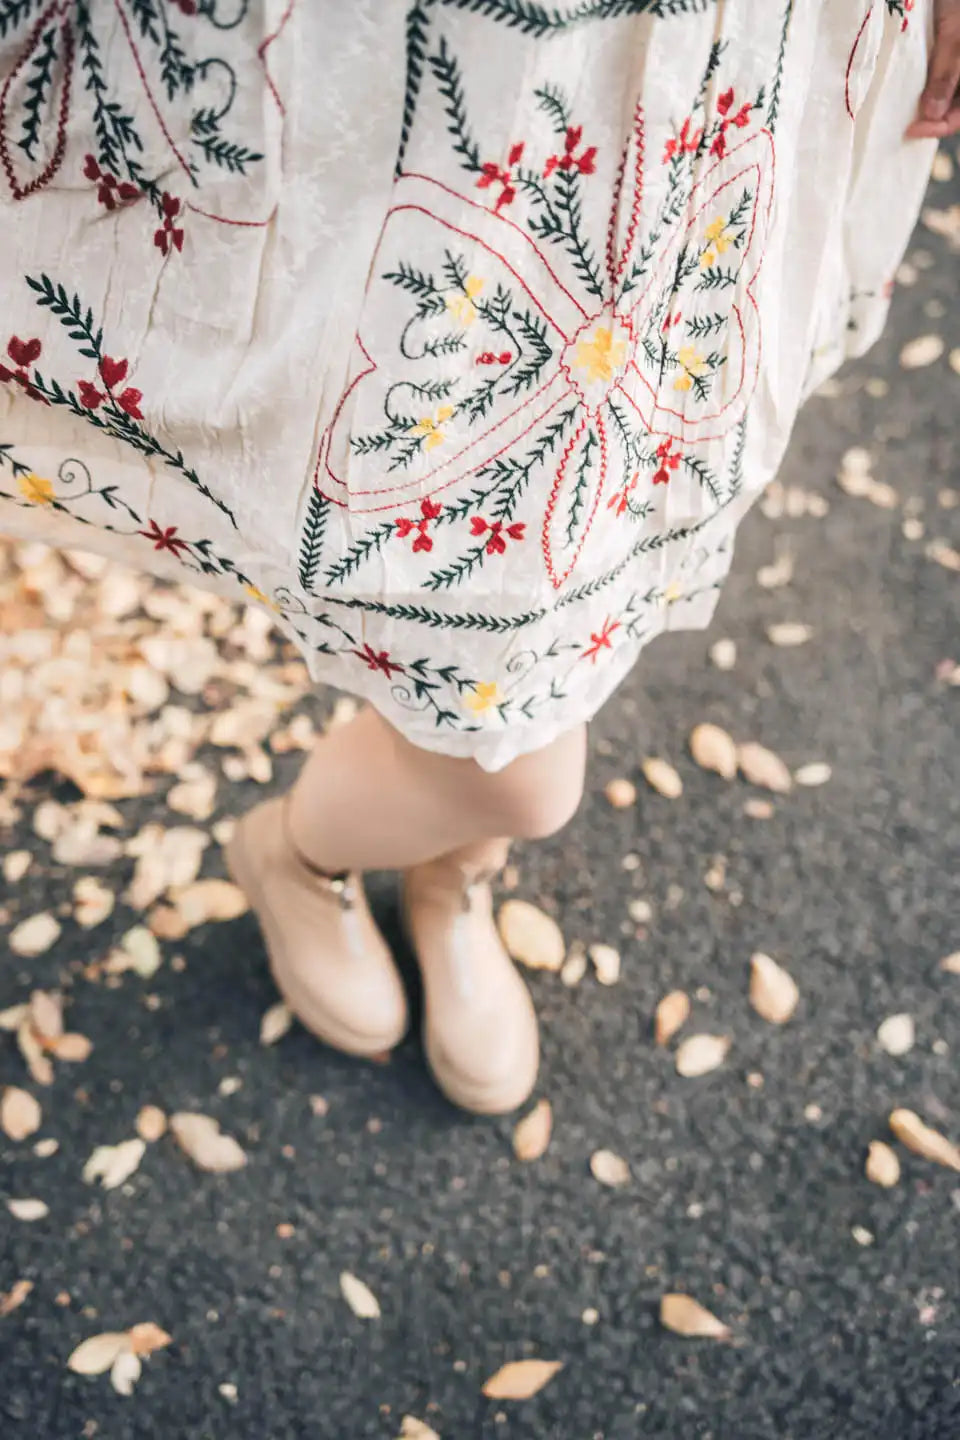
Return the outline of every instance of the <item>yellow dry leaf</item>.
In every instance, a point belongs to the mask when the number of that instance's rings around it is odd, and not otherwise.
[[[22,1055],[35,1082],[45,1086],[52,1085],[54,1076],[53,1067],[49,1059],[44,1053],[43,1047],[31,1022],[28,1011],[27,1017],[21,1022],[17,1032],[17,1042]]]
[[[541,1098],[533,1109],[516,1124],[513,1134],[513,1147],[516,1158],[521,1161],[532,1161],[541,1157],[549,1146],[552,1130],[552,1108],[549,1100]]]
[[[608,1149],[599,1149],[590,1156],[590,1170],[596,1180],[607,1187],[618,1188],[628,1183],[631,1177],[629,1165],[622,1157]]]
[[[787,766],[775,753],[755,742],[749,742],[738,747],[738,756],[739,768],[748,782],[776,793],[788,793],[792,788],[792,776]]]
[[[49,992],[35,989],[30,996],[30,1019],[39,1039],[44,1043],[63,1034],[63,1007],[62,996],[57,992]]]
[[[889,1145],[881,1141],[870,1141],[868,1155],[865,1167],[865,1174],[870,1181],[883,1187],[888,1188],[896,1185],[900,1178],[901,1170],[897,1155]]]
[[[925,1158],[960,1172],[960,1148],[936,1130],[924,1123],[918,1115],[908,1109],[898,1108],[893,1111],[889,1118],[890,1127],[896,1137],[911,1151]]]
[[[68,1368],[75,1373],[90,1376],[106,1373],[112,1366],[121,1352],[129,1349],[129,1342],[126,1332],[105,1332],[88,1338],[80,1344],[70,1355],[67,1362]]]
[[[670,763],[659,757],[646,757],[642,762],[641,769],[650,787],[666,798],[675,800],[683,794],[683,783],[679,774]]]
[[[200,1169],[215,1173],[230,1172],[243,1167],[247,1162],[247,1156],[236,1140],[221,1131],[218,1122],[211,1117],[193,1112],[178,1112],[170,1117],[170,1129],[181,1148]]]
[[[430,1427],[415,1417],[408,1415],[403,1417],[398,1440],[440,1440],[439,1434]]]
[[[715,772],[729,781],[736,776],[738,766],[737,747],[731,736],[720,727],[710,723],[700,723],[693,731],[690,737],[690,751],[694,760],[700,767]]]
[[[141,1139],[149,1143],[159,1140],[167,1130],[167,1118],[165,1112],[155,1105],[144,1105],[139,1112],[135,1122],[137,1131]]]
[[[214,921],[229,921],[245,913],[249,908],[249,903],[241,890],[231,881],[215,878],[194,881],[190,885],[171,891],[171,902],[180,913],[189,929]]]
[[[771,958],[758,951],[750,958],[751,971],[749,997],[752,1007],[764,1019],[775,1024],[785,1024],[795,1012],[800,997],[799,990],[791,975]]]
[[[367,1285],[349,1272],[342,1272],[339,1278],[340,1287],[343,1297],[355,1316],[362,1319],[379,1319],[381,1315],[380,1305],[373,1293]]]
[[[506,1400],[524,1400],[534,1397],[563,1367],[563,1362],[532,1359],[526,1359],[506,1363],[483,1384],[482,1392],[487,1398]]]
[[[87,1036],[76,1032],[66,1032],[48,1043],[48,1050],[59,1060],[71,1063],[81,1063],[88,1058],[92,1050],[92,1043]]]
[[[655,1014],[654,1034],[656,1043],[661,1046],[667,1045],[675,1033],[679,1030],[689,1017],[691,1005],[688,995],[682,989],[670,992],[659,1002]]]
[[[10,1290],[4,1294],[0,1292],[0,1318],[4,1318],[20,1307],[25,1301],[34,1288],[33,1281],[22,1279],[14,1283]]]
[[[10,1140],[23,1141],[38,1130],[42,1121],[42,1111],[38,1102],[31,1094],[17,1087],[11,1086],[5,1088],[0,1096],[0,1127]]]
[[[676,1051],[675,1060],[677,1073],[686,1078],[697,1078],[718,1068],[724,1061],[732,1043],[730,1037],[707,1034],[695,1034],[681,1043]]]
[[[497,923],[503,944],[513,959],[532,969],[541,969],[556,972],[563,966],[566,949],[564,938],[559,926],[553,918],[529,902],[518,899],[509,899],[500,908]]]
[[[172,1342],[172,1336],[154,1322],[141,1322],[128,1329],[127,1336],[133,1353],[141,1357],[148,1356],[157,1350],[169,1346]]]
[[[268,1046],[275,1044],[290,1031],[293,1019],[293,1014],[285,1002],[280,1001],[269,1008],[262,1017],[260,1025],[259,1040],[261,1045]]]
[[[672,1293],[662,1296],[660,1304],[660,1320],[664,1328],[684,1337],[710,1338],[723,1340],[730,1337],[731,1331],[717,1317],[691,1297],[681,1293]]]

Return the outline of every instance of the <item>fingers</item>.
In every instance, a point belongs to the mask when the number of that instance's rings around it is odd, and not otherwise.
[[[938,0],[934,41],[929,63],[927,81],[919,102],[917,117],[906,133],[911,138],[942,138],[960,130],[960,0]]]

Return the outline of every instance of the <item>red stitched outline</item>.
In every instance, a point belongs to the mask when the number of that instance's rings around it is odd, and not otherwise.
[[[165,139],[191,183],[195,183],[188,164],[180,153],[168,129],[155,99],[140,58],[139,52],[126,17],[119,0],[113,0],[122,24],[145,91]]]
[[[600,453],[600,477],[595,493],[592,508],[584,523],[579,542],[567,568],[562,575],[558,576],[553,561],[550,526],[563,482],[565,468],[588,422],[585,417],[566,448],[559,463],[545,512],[541,533],[541,547],[549,579],[555,590],[561,588],[576,568],[594,522],[606,482],[608,453],[606,431],[598,411],[591,419],[595,421],[599,433]]]
[[[270,73],[266,57],[266,51],[283,32],[295,7],[296,0],[288,0],[287,7],[276,30],[263,40],[257,51],[258,58],[262,64],[267,85],[275,101],[282,116],[286,115],[285,107]]]
[[[72,28],[65,16],[65,0],[56,0],[40,17],[20,58],[8,77],[0,94],[0,160],[14,200],[20,202],[45,187],[59,170],[65,153],[70,107],[70,93],[73,75],[74,45]],[[15,78],[34,52],[43,28],[55,13],[63,20],[61,28],[64,44],[64,71],[56,142],[51,159],[38,176],[25,187],[19,186],[7,143],[5,120],[8,94]]]
[[[186,208],[195,214],[221,224],[238,227],[251,228],[264,228],[272,224],[276,216],[277,206],[275,205],[269,216],[262,220],[255,221],[243,220],[222,216],[204,210],[188,201]]]
[[[642,103],[638,98],[634,112],[633,135],[638,146],[633,178],[633,196],[629,221],[619,260],[615,265],[614,247],[616,222],[630,141],[626,143],[620,165],[611,206],[607,238],[607,266],[612,288],[614,292],[624,272],[636,237],[642,203],[645,151],[645,130]]]
[[[851,104],[850,89],[850,79],[856,54],[865,30],[872,15],[874,6],[871,4],[857,34],[850,53],[846,69],[844,86],[845,100],[845,108],[850,119],[855,121],[856,116]]]
[[[549,530],[567,464],[588,422],[585,415],[568,442],[559,461],[545,510],[541,530],[541,548],[548,575],[555,589],[564,582],[557,580],[552,558],[552,548],[549,536]]]

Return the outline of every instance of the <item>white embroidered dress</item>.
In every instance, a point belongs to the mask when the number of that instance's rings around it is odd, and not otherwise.
[[[776,470],[804,395],[880,332],[891,282],[921,202],[933,145],[902,140],[926,74],[930,0],[350,0],[0,0],[0,530],[108,555],[270,606],[319,679],[366,697],[415,743],[497,767],[595,713],[655,634],[707,625],[730,564],[737,523]]]

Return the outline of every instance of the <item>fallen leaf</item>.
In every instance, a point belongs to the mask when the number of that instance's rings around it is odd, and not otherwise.
[[[680,1293],[672,1293],[662,1296],[660,1304],[660,1321],[665,1328],[681,1336],[721,1339],[728,1339],[732,1331],[713,1314],[688,1295]]]
[[[5,881],[12,886],[16,884],[24,877],[32,862],[32,856],[28,850],[8,851],[3,858],[2,868]]]
[[[39,1084],[47,1086],[53,1083],[54,1074],[52,1065],[49,1059],[44,1053],[43,1047],[30,1020],[28,1011],[17,1031],[18,1046],[34,1081]]]
[[[606,799],[612,807],[617,809],[628,808],[635,804],[637,796],[636,786],[627,778],[618,778],[610,781],[606,786],[604,792]]]
[[[886,1188],[896,1185],[900,1178],[901,1170],[897,1155],[889,1145],[881,1141],[870,1141],[864,1173],[871,1182]]]
[[[42,912],[20,922],[9,935],[8,944],[13,953],[19,956],[32,958],[47,952],[58,938],[61,932],[61,925],[51,913]]]
[[[127,1336],[134,1354],[141,1357],[149,1356],[157,1350],[169,1346],[172,1342],[172,1336],[154,1322],[141,1322],[128,1329]]]
[[[690,752],[695,762],[702,768],[720,774],[724,779],[731,780],[736,776],[738,765],[738,756],[737,747],[731,736],[721,728],[711,723],[703,723],[696,726],[690,737]]]
[[[59,1149],[59,1141],[52,1137],[48,1137],[40,1140],[35,1143],[33,1147],[34,1154],[39,1158],[44,1159],[52,1157]]]
[[[167,796],[167,803],[170,809],[199,821],[207,820],[212,814],[215,807],[216,795],[216,778],[212,773],[204,772],[193,779],[183,781],[172,787]]]
[[[927,334],[910,341],[900,351],[900,362],[903,368],[910,369],[926,367],[936,362],[943,355],[945,347],[942,336],[932,334]]]
[[[16,1032],[24,1021],[29,1018],[29,1006],[24,1002],[10,1007],[0,1012],[0,1030],[10,1033]]]
[[[947,150],[939,149],[935,155],[931,172],[931,179],[937,182],[948,182],[953,178],[954,170],[953,160]]]
[[[162,962],[162,955],[156,936],[144,925],[134,927],[123,936],[118,947],[112,951],[106,962],[106,968],[109,973],[119,974],[132,970],[142,979],[151,979],[157,972]]]
[[[757,574],[758,585],[765,589],[777,589],[789,584],[794,577],[794,558],[788,551],[782,551],[772,564],[761,567]]]
[[[787,766],[775,753],[755,742],[749,742],[738,747],[738,756],[739,768],[749,783],[779,793],[788,793],[792,788],[792,776]]]
[[[723,638],[716,641],[710,648],[709,654],[712,663],[719,671],[730,671],[735,667],[737,656],[737,650],[736,643],[731,639]]]
[[[773,645],[786,648],[799,646],[809,642],[814,632],[810,625],[800,622],[787,622],[774,623],[767,627],[767,637]]]
[[[572,945],[561,969],[560,976],[562,984],[569,988],[573,988],[579,984],[585,976],[588,962],[586,952],[581,944],[577,943]]]
[[[63,1034],[63,1005],[62,996],[57,992],[36,990],[31,993],[29,1005],[30,1020],[40,1040],[45,1043]]]
[[[945,957],[941,960],[939,968],[944,972],[956,975],[960,975],[960,950]]]
[[[653,789],[666,798],[671,799],[678,799],[683,794],[683,783],[679,774],[670,763],[659,757],[645,757],[640,767],[648,783]]]
[[[129,1348],[123,1347],[117,1355],[110,1370],[110,1378],[112,1387],[116,1393],[122,1396],[128,1396],[132,1395],[135,1384],[139,1380],[142,1370],[141,1360]]]
[[[688,995],[683,990],[674,990],[663,997],[656,1008],[654,1030],[655,1041],[657,1045],[666,1046],[674,1035],[688,1019],[691,1009],[691,1005]]]
[[[290,1031],[293,1019],[293,1015],[286,1003],[281,1001],[276,1003],[267,1010],[262,1017],[260,1025],[259,1040],[261,1045],[268,1046],[275,1044]]]
[[[36,1198],[25,1198],[7,1200],[7,1208],[15,1218],[25,1222],[32,1222],[45,1218],[49,1213],[49,1208],[45,1202]]]
[[[532,1161],[541,1157],[549,1146],[552,1129],[552,1108],[549,1100],[544,1098],[539,1100],[533,1109],[515,1125],[513,1136],[513,1148],[516,1158],[521,1161]]]
[[[563,964],[566,948],[562,932],[554,919],[529,902],[518,899],[509,899],[501,906],[498,916],[498,927],[503,944],[512,958],[532,969],[559,971]]]
[[[771,802],[755,797],[750,797],[744,802],[743,813],[750,818],[758,820],[767,820],[773,817],[775,809]]]
[[[75,1373],[88,1376],[103,1374],[110,1370],[121,1351],[129,1351],[129,1341],[126,1332],[105,1332],[89,1338],[80,1344],[70,1355],[67,1362],[68,1368]]]
[[[48,1049],[59,1060],[71,1063],[81,1063],[87,1059],[92,1051],[92,1043],[87,1036],[76,1032],[67,1032],[49,1042]]]
[[[342,1272],[339,1278],[340,1287],[343,1297],[355,1316],[362,1319],[379,1319],[381,1315],[380,1305],[373,1293],[367,1285],[349,1272]]]
[[[144,1139],[134,1138],[115,1145],[105,1145],[96,1147],[83,1169],[83,1180],[90,1185],[99,1180],[105,1190],[115,1189],[125,1182],[139,1167],[146,1149]]]
[[[9,1139],[16,1141],[22,1141],[37,1131],[42,1123],[42,1108],[31,1094],[17,1087],[11,1086],[4,1089],[0,1098],[0,1126]]]
[[[100,924],[109,917],[115,906],[115,893],[105,886],[98,878],[87,876],[77,880],[73,888],[74,906],[74,919],[82,928],[89,929]]]
[[[905,1013],[899,1013],[888,1017],[879,1025],[877,1032],[877,1039],[882,1049],[891,1056],[898,1057],[907,1053],[912,1049],[915,1042],[915,1025],[912,1015]]]
[[[676,1052],[675,1059],[677,1073],[686,1078],[697,1078],[714,1070],[723,1063],[732,1043],[730,1037],[705,1034],[695,1034],[681,1043]]]
[[[4,1318],[12,1313],[22,1305],[34,1288],[33,1282],[25,1279],[21,1279],[14,1283],[10,1290],[4,1294],[0,1292],[0,1318]]]
[[[160,1139],[165,1133],[167,1129],[167,1118],[165,1112],[155,1105],[145,1105],[138,1113],[135,1124],[138,1134],[143,1141],[153,1143]]]
[[[190,885],[171,891],[170,897],[171,907],[176,915],[176,925],[166,933],[165,938],[180,938],[197,926],[215,921],[229,921],[245,913],[249,908],[249,903],[241,890],[230,881],[214,878],[195,881]]]
[[[483,1384],[482,1392],[487,1398],[506,1400],[524,1400],[534,1397],[563,1367],[563,1362],[532,1359],[507,1362]]]
[[[751,956],[751,973],[749,995],[751,1005],[761,1017],[774,1024],[785,1024],[795,1012],[800,997],[799,990],[791,975],[770,957],[760,951]]]
[[[950,353],[948,358],[950,367],[954,373],[960,375],[960,348],[954,348]]]
[[[440,1436],[431,1428],[423,1422],[413,1416],[407,1415],[402,1418],[401,1430],[397,1440],[440,1440]]]
[[[960,1148],[934,1129],[928,1126],[910,1109],[898,1108],[893,1111],[889,1118],[890,1127],[897,1139],[914,1153],[960,1172]]]
[[[219,1123],[211,1117],[193,1112],[178,1112],[170,1117],[170,1128],[176,1140],[187,1155],[200,1169],[214,1173],[229,1172],[242,1168],[247,1162],[247,1156],[236,1140],[221,1132]]]
[[[600,943],[590,946],[589,957],[594,966],[598,982],[605,986],[612,986],[619,981],[621,969],[621,960],[620,953],[614,947],[607,944]]]
[[[613,1188],[621,1187],[631,1180],[631,1172],[628,1164],[622,1157],[607,1149],[599,1149],[590,1156],[590,1170],[596,1180],[603,1185]]]
[[[960,250],[960,204],[954,204],[943,210],[932,208],[927,208],[922,211],[922,219],[924,224],[934,233],[948,241],[952,248]]]
[[[796,784],[802,787],[809,788],[821,786],[829,782],[832,776],[831,766],[825,762],[810,762],[796,770],[793,777]]]

